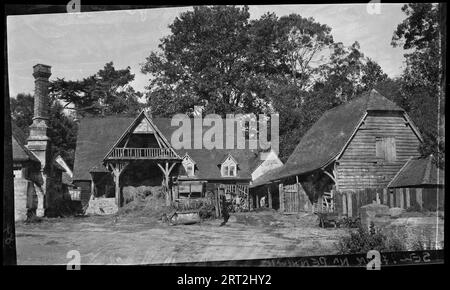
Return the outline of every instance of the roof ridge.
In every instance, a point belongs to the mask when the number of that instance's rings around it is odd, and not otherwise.
[[[396,173],[389,183],[388,183],[386,187],[389,188],[392,183],[396,180],[399,175],[407,166],[414,158],[411,156],[405,163]]]

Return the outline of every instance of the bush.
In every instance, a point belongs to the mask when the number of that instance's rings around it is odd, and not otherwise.
[[[361,222],[360,217],[354,217],[356,218],[349,217],[345,217],[339,221],[339,226],[342,228],[357,228],[361,227]]]
[[[210,204],[204,204],[199,210],[199,215],[201,219],[210,219],[215,217],[215,209],[214,205]]]
[[[411,204],[412,205],[405,210],[408,212],[422,212],[422,208],[420,206],[416,201],[412,201]]]
[[[370,250],[378,250],[379,252],[394,251],[402,251],[406,249],[404,244],[401,239],[393,235],[389,237],[382,233],[380,229],[376,228],[372,222],[368,230],[366,227],[360,225],[356,231],[351,231],[350,236],[342,237],[338,242],[337,247],[339,254],[349,254],[366,253]]]

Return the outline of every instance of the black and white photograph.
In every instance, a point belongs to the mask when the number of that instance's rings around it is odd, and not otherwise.
[[[74,0],[55,5],[5,5],[4,92],[3,265],[57,266],[71,271],[93,266],[228,266],[309,268],[344,267],[377,270],[392,266],[444,264],[446,35],[446,3],[358,3],[167,6],[96,6]],[[171,285],[272,284],[270,275],[190,277],[181,272]]]

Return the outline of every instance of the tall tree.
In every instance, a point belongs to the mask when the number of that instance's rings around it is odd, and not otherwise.
[[[134,79],[134,75],[131,74],[130,67],[124,69],[116,70],[112,62],[109,62],[95,74],[77,81],[66,80],[59,78],[51,82],[50,91],[53,98],[60,100],[66,103],[65,107],[71,107],[68,105],[74,105],[81,115],[89,114],[92,115],[106,115],[124,113],[128,113],[133,114],[139,111],[142,107],[139,100],[142,96],[141,92],[136,92],[130,84]]]
[[[55,156],[59,154],[63,157],[70,167],[73,167],[74,155],[76,144],[76,138],[77,126],[73,119],[67,116],[64,112],[64,108],[58,100],[52,100],[50,105],[49,120],[49,129],[48,134],[51,140],[51,156]],[[34,100],[33,96],[29,94],[18,94],[16,98],[11,98],[11,116],[15,123],[20,128],[28,135],[30,125],[31,125],[33,116]]]
[[[186,112],[192,109],[194,104],[205,105],[206,111],[224,114],[240,107],[257,110],[259,106],[254,100],[253,88],[258,81],[257,77],[245,68],[245,58],[246,48],[249,40],[246,28],[248,24],[249,13],[247,7],[240,8],[232,6],[216,6],[212,7],[202,6],[181,14],[169,27],[172,33],[161,40],[160,53],[152,52],[141,68],[142,72],[151,75],[152,79],[149,86],[149,103],[155,113],[169,115],[180,112]]]
[[[311,18],[306,19],[294,14],[278,18],[275,14],[267,13],[259,19],[250,21],[247,7],[240,8],[232,6],[214,6],[212,7],[194,7],[193,11],[182,13],[170,26],[171,34],[161,40],[159,53],[153,51],[142,66],[142,72],[151,75],[148,98],[153,110],[158,114],[170,114],[190,111],[195,104],[205,105],[206,112],[222,114],[233,112],[251,112],[258,113],[265,112],[269,109],[270,86],[282,75],[300,87],[307,85],[314,68],[310,64],[318,54],[333,41],[328,26],[319,24]]]
[[[438,113],[440,93],[440,77],[442,73],[439,62],[441,57],[439,31],[439,13],[437,4],[425,3],[411,3],[403,6],[402,10],[407,16],[406,20],[399,24],[393,35],[392,42],[392,46],[401,46],[405,49],[406,67],[402,75],[402,89],[410,116],[419,128],[424,138],[424,142],[421,148],[422,155],[434,154],[439,156],[442,161],[445,151],[444,140],[439,138],[438,127]]]
[[[10,109],[12,114],[12,118],[18,127],[22,129],[27,136],[29,132],[29,127],[32,122],[33,114],[34,99],[32,95],[28,94],[19,93],[15,98],[10,98]]]
[[[273,96],[272,104],[277,111],[282,112],[280,115],[280,157],[283,161],[286,160],[295,148],[301,138],[314,123],[322,116],[324,112],[332,108],[350,100],[364,92],[380,85],[380,84],[388,81],[387,76],[376,62],[364,56],[359,47],[358,42],[349,47],[345,47],[342,43],[335,43],[328,62],[320,66],[320,73],[318,78],[316,78],[313,87],[309,90],[304,90],[290,82],[278,82],[278,85],[273,86],[272,96]],[[300,107],[293,104],[300,99],[303,100]]]

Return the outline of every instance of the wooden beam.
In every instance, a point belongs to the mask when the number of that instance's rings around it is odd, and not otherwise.
[[[124,145],[124,148],[126,148],[128,144],[130,139],[131,139],[131,134],[128,134],[127,140],[126,141]]]
[[[285,211],[284,202],[284,190],[283,185],[281,182],[279,185],[279,206],[280,204],[279,210],[280,212],[284,212]]]
[[[272,200],[272,196],[270,188],[270,187],[269,185],[267,189],[268,193],[268,197],[269,201],[268,199],[269,208],[272,209],[273,207]]]
[[[112,171],[115,185],[115,198],[116,204],[119,208],[121,206],[120,197],[120,176],[123,171],[127,166],[130,163],[126,162],[120,162],[114,163],[108,162],[107,165],[111,170]]]
[[[338,185],[338,175],[337,164],[338,163],[334,162],[333,167],[333,173],[335,186],[335,190],[339,190]]]
[[[324,173],[332,179],[336,186],[336,181],[334,176],[330,173],[325,170],[322,170],[323,172]]]

